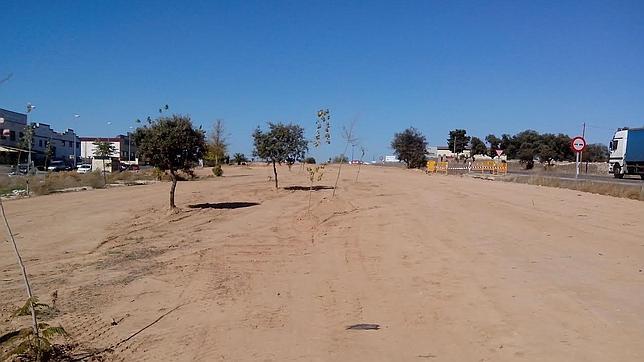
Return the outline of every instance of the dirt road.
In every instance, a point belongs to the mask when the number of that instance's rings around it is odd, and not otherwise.
[[[60,314],[51,324],[62,324],[76,341],[89,348],[111,348],[104,358],[119,361],[511,361],[642,361],[644,346],[644,202],[534,186],[469,179],[455,176],[429,176],[417,171],[364,166],[358,183],[354,182],[356,167],[345,167],[336,199],[330,200],[332,189],[322,188],[314,192],[312,211],[307,213],[308,193],[297,188],[272,190],[268,168],[226,168],[224,178],[180,183],[177,190],[178,215],[166,213],[168,183],[46,196],[6,202],[8,215],[22,248],[35,291],[45,303],[57,289]],[[25,301],[20,275],[8,242],[0,250],[0,278],[2,282],[0,333],[29,320],[8,318],[10,313]],[[281,186],[307,186],[307,177],[297,168],[280,170]],[[363,323],[379,324],[379,330],[347,330],[348,326]],[[335,175],[328,169],[320,186],[331,186]]]

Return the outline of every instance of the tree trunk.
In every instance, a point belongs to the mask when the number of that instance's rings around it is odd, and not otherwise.
[[[277,190],[278,188],[278,178],[276,168],[276,163],[274,159],[272,163],[273,164],[273,168],[275,180],[275,186]]]
[[[103,157],[102,162],[102,170],[104,181],[104,186],[108,185],[107,184],[106,177],[105,164],[105,160]]]
[[[173,170],[170,170],[170,174],[172,179],[172,183],[170,193],[170,209],[174,209],[176,208],[175,201],[175,191],[177,183],[177,176]]]

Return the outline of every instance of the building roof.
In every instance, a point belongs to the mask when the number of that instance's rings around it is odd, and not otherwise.
[[[96,141],[107,142],[119,142],[124,139],[120,137],[80,137],[81,142],[82,141],[86,141],[92,142]]]

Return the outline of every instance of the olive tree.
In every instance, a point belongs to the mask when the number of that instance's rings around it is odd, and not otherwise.
[[[404,162],[408,168],[420,168],[426,163],[427,141],[425,136],[418,130],[412,127],[400,133],[396,133],[391,143],[391,147],[398,159]]]
[[[134,138],[140,154],[143,159],[160,170],[169,173],[172,181],[170,192],[170,208],[175,210],[175,190],[179,177],[177,172],[182,171],[192,175],[192,169],[203,157],[206,148],[205,133],[201,128],[195,130],[189,116],[174,115],[167,117],[161,117],[147,125],[136,129]]]
[[[278,180],[276,164],[286,162],[291,164],[297,160],[302,160],[308,150],[307,141],[304,136],[304,130],[300,125],[268,122],[268,131],[263,131],[258,127],[253,134],[254,146],[253,155],[272,163],[275,180],[275,187],[278,188]]]

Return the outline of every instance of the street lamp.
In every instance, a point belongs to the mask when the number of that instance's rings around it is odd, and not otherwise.
[[[74,130],[73,139],[73,152],[74,158],[73,165],[75,169],[77,166],[77,158],[76,154],[77,142],[77,136],[75,131]],[[72,116],[76,119],[77,119],[81,116],[79,114],[75,114]]]

